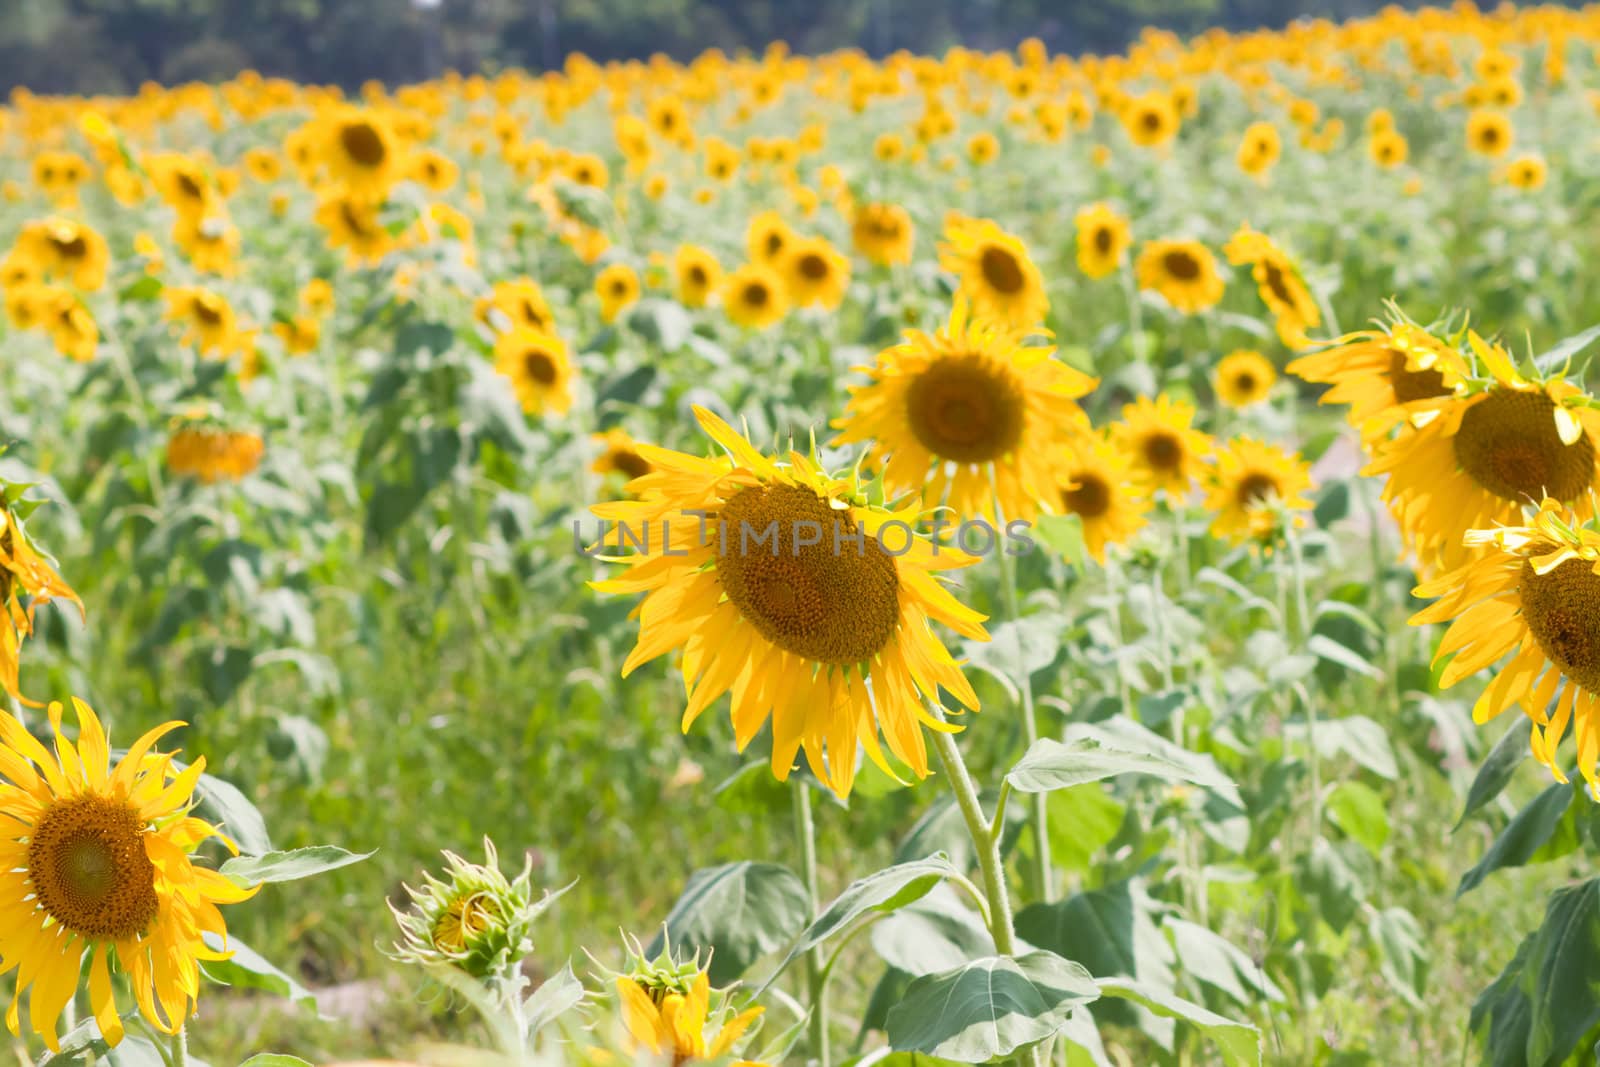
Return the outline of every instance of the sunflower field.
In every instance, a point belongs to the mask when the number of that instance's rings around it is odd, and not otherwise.
[[[0,965],[10,1053],[18,1064],[258,1067],[387,1060],[419,1064],[1063,1065],[1073,1067],[1590,1063],[1600,1052],[1600,403],[1590,368],[1600,310],[1600,9],[1471,5],[1185,39],[1147,29],[1124,55],[1059,56],[1031,38],[1009,52],[742,54],[465,75],[349,93],[255,75],[88,100],[13,92],[0,120]]]

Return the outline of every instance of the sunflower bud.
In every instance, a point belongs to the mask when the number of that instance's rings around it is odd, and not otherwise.
[[[532,924],[566,889],[548,892],[534,901],[531,886],[531,857],[513,881],[500,872],[495,844],[485,837],[486,865],[474,864],[449,851],[444,852],[447,868],[442,879],[424,871],[421,888],[405,887],[412,900],[407,910],[391,907],[402,934],[393,947],[392,958],[402,962],[453,967],[479,979],[510,972],[533,950]]]

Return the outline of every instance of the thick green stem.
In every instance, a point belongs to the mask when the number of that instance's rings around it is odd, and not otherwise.
[[[942,731],[931,731],[935,748],[965,823],[977,857],[983,891],[988,901],[988,926],[996,951],[1001,955],[1015,957],[1016,944],[1011,907],[1000,850],[1000,840],[1004,830],[1002,819],[998,817],[992,824],[983,815],[978,794],[953,735]],[[1041,1046],[1036,1046],[1024,1052],[1021,1062],[1030,1067],[1046,1067],[1049,1052]]]
[[[810,1042],[812,1054],[821,1067],[830,1067],[829,1026],[826,992],[828,969],[819,948],[806,953],[805,962],[808,995],[810,1002]],[[819,906],[819,895],[815,830],[809,787],[797,781],[791,788],[796,831],[801,850],[803,874],[810,913],[815,916]]]
[[[176,1034],[172,1035],[170,1047],[170,1058],[172,1067],[188,1067],[189,1060],[188,1055],[186,1028],[181,1026]]]

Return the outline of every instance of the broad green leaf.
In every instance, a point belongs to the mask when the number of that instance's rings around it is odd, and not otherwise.
[[[147,274],[124,287],[117,295],[120,302],[150,302],[156,300],[160,295],[163,289],[163,285],[160,279]]]
[[[963,643],[963,654],[968,666],[985,671],[1001,682],[1014,696],[1017,692],[1016,683],[1024,671],[1029,677],[1052,664],[1061,651],[1061,636],[1069,627],[1068,621],[1061,615],[1051,612],[1042,612],[997,624],[990,628],[991,639],[987,641],[968,640]]]
[[[59,1040],[59,1052],[46,1054],[36,1062],[37,1067],[167,1067],[165,1056],[151,1041],[137,1034],[127,1033],[115,1048],[106,1044],[94,1019],[90,1018],[80,1023]],[[192,1055],[188,1058],[190,1067],[207,1067]]]
[[[971,870],[977,864],[965,821],[953,796],[945,795],[935,801],[917,821],[896,849],[893,860],[897,863],[908,862],[941,852],[947,855],[952,867],[959,871]],[[1002,851],[1006,849],[1028,819],[1022,805],[1008,805],[1005,812],[1006,829],[1002,837]],[[998,797],[997,790],[984,790],[980,795],[980,804],[987,815],[992,813]],[[764,761],[760,767],[770,782],[771,778]]]
[[[1015,957],[985,957],[946,972],[914,979],[907,988],[904,999],[888,1012],[887,1030],[890,1044],[895,1050],[921,1052],[969,1063],[982,1063],[1051,1037],[1065,1025],[1074,1007],[1097,999],[1096,981],[1081,966],[1044,950]]]
[[[696,871],[665,920],[665,936],[675,948],[711,951],[710,976],[714,985],[726,985],[740,978],[756,960],[782,947],[806,924],[810,911],[806,887],[799,877],[782,865],[742,861]],[[661,933],[646,950],[652,957],[663,949]]]
[[[1251,1007],[1263,999],[1276,1002],[1284,1000],[1284,994],[1265,973],[1261,965],[1226,939],[1204,926],[1176,917],[1169,917],[1163,924],[1163,929],[1171,938],[1180,970],[1224,993],[1242,1006]]]
[[[1324,756],[1347,755],[1361,766],[1386,779],[1393,780],[1398,777],[1398,767],[1388,735],[1383,726],[1366,716],[1354,715],[1336,719],[1319,721],[1314,729],[1317,751]],[[1306,724],[1297,724],[1297,733],[1303,737],[1306,731]]]
[[[1453,829],[1458,829],[1470,815],[1498,796],[1530,753],[1527,728],[1522,724],[1512,724],[1495,744],[1481,766],[1469,789],[1464,808]]]
[[[991,953],[994,948],[991,938],[981,919],[947,886],[936,886],[927,896],[878,921],[871,929],[871,942],[878,955],[893,968],[914,976],[928,975],[956,968],[966,961]]]
[[[779,967],[779,973],[796,958],[840,931],[857,919],[870,913],[890,913],[925,896],[939,883],[957,873],[943,854],[936,854],[925,859],[897,864],[855,881],[842,892],[804,932]]]
[[[1261,1062],[1260,1031],[1253,1025],[1233,1021],[1151,985],[1119,977],[1095,979],[1101,995],[1130,1000],[1161,1016],[1177,1019],[1191,1024],[1218,1044],[1228,1067],[1259,1066]]]
[[[1062,738],[1067,743],[1087,739],[1120,751],[1154,756],[1184,768],[1190,779],[1241,811],[1246,809],[1237,786],[1219,767],[1212,757],[1187,750],[1123,716],[1117,716],[1099,723],[1074,723],[1067,726]]]
[[[675,301],[654,299],[646,299],[638,303],[631,312],[629,319],[630,328],[668,353],[674,352],[685,345],[692,331],[693,321],[687,311]]]
[[[1337,932],[1342,932],[1356,916],[1361,902],[1369,895],[1371,878],[1371,860],[1359,845],[1350,842],[1334,843],[1319,837],[1310,850],[1296,865],[1299,876],[1298,889],[1315,905],[1320,916]]]
[[[197,800],[196,814],[219,826],[246,856],[259,856],[273,851],[263,815],[253,803],[235,786],[223,779],[203,773],[198,780],[195,792]],[[174,761],[180,770],[183,766]]]
[[[1374,790],[1359,781],[1348,780],[1338,784],[1329,794],[1324,805],[1324,810],[1332,823],[1375,856],[1379,854],[1389,835],[1388,810],[1381,796]]]
[[[291,881],[312,876],[354,864],[370,857],[374,852],[353,853],[336,846],[312,846],[288,851],[271,852],[258,856],[240,856],[227,860],[220,869],[223,874],[242,885]]]
[[[1115,1067],[1106,1050],[1092,1011],[1075,1009],[1057,1034],[1057,1039],[1066,1059],[1067,1067]]]
[[[1072,566],[1082,568],[1087,558],[1081,518],[1075,514],[1060,515],[1039,514],[1032,531],[1047,548],[1060,555]]]
[[[1324,634],[1312,634],[1306,644],[1307,650],[1323,659],[1370,678],[1379,679],[1383,678],[1383,672],[1359,654]]]
[[[1490,873],[1503,868],[1521,866],[1527,863],[1554,834],[1573,799],[1572,786],[1557,783],[1549,786],[1517,813],[1491,844],[1478,863],[1462,876],[1456,891],[1457,897],[1477,887]]]
[[[1105,784],[1092,782],[1051,792],[1046,800],[1052,858],[1056,864],[1068,870],[1088,871],[1101,851],[1115,839],[1125,819],[1127,806],[1113,796]]]
[[[1600,325],[1595,325],[1577,334],[1563,339],[1546,351],[1533,357],[1534,364],[1541,373],[1549,374],[1563,371],[1569,361],[1600,337]]]
[[[231,936],[225,941],[208,931],[202,935],[207,946],[214,951],[225,951],[231,954],[227,960],[203,962],[202,967],[211,979],[221,984],[239,988],[261,990],[286,999],[294,1004],[308,1004],[315,1012],[317,1008],[317,997],[293,978],[278,968],[237,938]]]
[[[1372,913],[1367,930],[1380,950],[1380,971],[1391,987],[1416,1009],[1422,1010],[1424,1006],[1422,998],[1426,983],[1429,953],[1426,945],[1424,932],[1414,916],[1404,908],[1394,907]]]
[[[569,960],[558,973],[548,978],[528,996],[523,1005],[523,1014],[526,1036],[531,1038],[557,1018],[578,1005],[585,997],[585,990],[580,980],[576,979]]]
[[[1485,1067],[1528,1067],[1527,1051],[1533,1023],[1533,1008],[1529,991],[1531,984],[1524,981],[1524,970],[1538,934],[1530,933],[1522,940],[1514,956],[1501,973],[1475,1000],[1469,1018],[1469,1029],[1481,1042]]]
[[[1124,774],[1149,775],[1173,782],[1181,781],[1202,784],[1209,774],[1155,753],[1123,750],[1103,743],[1091,736],[1068,743],[1062,743],[1046,738],[1036,741],[1006,776],[1013,788],[1023,793],[1038,793],[1067,788]]]

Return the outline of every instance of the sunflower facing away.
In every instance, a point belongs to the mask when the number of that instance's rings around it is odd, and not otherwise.
[[[1516,703],[1531,720],[1531,751],[1559,782],[1568,781],[1557,761],[1557,750],[1570,723],[1576,736],[1578,768],[1596,799],[1600,799],[1600,634],[1600,533],[1555,499],[1544,498],[1529,525],[1471,530],[1464,538],[1478,552],[1460,566],[1416,587],[1414,596],[1440,599],[1411,618],[1412,625],[1453,620],[1438,647],[1436,660],[1454,655],[1441,674],[1440,685],[1445,688],[1511,654],[1474,704],[1473,719],[1482,724]]]
[[[0,811],[5,829],[0,841],[0,971],[15,971],[16,990],[6,1019],[13,1034],[20,1032],[19,1000],[29,992],[28,1024],[56,1052],[58,1019],[76,992],[85,956],[89,956],[89,1003],[107,1044],[116,1045],[124,1035],[111,980],[111,961],[129,978],[139,1010],[153,1028],[175,1034],[194,1010],[200,983],[199,961],[228,958],[205,944],[204,932],[226,942],[226,926],[217,905],[242,902],[255,892],[193,862],[192,852],[212,837],[232,849],[232,843],[210,824],[189,816],[193,791],[206,762],[202,757],[180,772],[170,755],[152,752],[154,742],[183,723],[169,722],[141,736],[113,767],[107,737],[91,708],[74,698],[79,727],[76,744],[61,732],[62,704],[51,703],[48,715],[56,739],[52,754],[12,716],[0,714]]]
[[[474,313],[478,320],[498,332],[519,326],[543,332],[553,332],[555,328],[554,316],[541,287],[529,277],[495,282],[490,294],[480,298],[475,304]]]
[[[1018,333],[996,323],[969,318],[966,304],[958,294],[948,324],[933,334],[908,330],[903,343],[880,352],[865,385],[853,386],[844,416],[833,424],[842,431],[838,443],[870,442],[866,463],[881,470],[891,493],[921,492],[929,506],[948,505],[960,516],[995,515],[996,500],[1006,519],[1030,519],[1037,511],[1037,502],[1054,484],[1052,465],[1062,446],[1087,429],[1087,420],[1076,401],[1094,388],[1098,381],[1053,358],[1052,347],[1024,347]]]
[[[524,411],[533,414],[564,414],[571,406],[574,369],[565,342],[557,335],[519,326],[501,335],[495,342],[495,369],[512,383],[513,390]]]
[[[1097,203],[1082,209],[1075,216],[1077,261],[1081,270],[1090,278],[1104,277],[1117,269],[1131,244],[1132,236],[1128,220],[1107,204]]]
[[[1013,330],[1024,330],[1042,324],[1049,309],[1043,278],[1022,241],[987,219],[957,219],[946,227],[946,241],[939,246],[940,267],[958,276],[961,291],[970,302],[974,318],[989,320]]]
[[[0,494],[0,690],[25,705],[39,707],[20,693],[20,650],[22,641],[33,634],[35,612],[39,606],[58,598],[72,602],[84,613],[82,601],[31,542],[20,521],[7,503],[7,494]],[[29,598],[25,609],[21,599],[24,594]]]
[[[1332,386],[1319,397],[1319,404],[1348,404],[1347,420],[1368,440],[1386,440],[1396,426],[1426,410],[1443,405],[1468,372],[1462,356],[1424,329],[1397,316],[1393,320],[1374,329],[1347,334],[1336,339],[1329,348],[1296,359],[1285,369],[1307,381]]]
[[[1600,412],[1590,408],[1587,394],[1560,375],[1534,380],[1521,375],[1505,350],[1468,331],[1469,345],[1488,376],[1467,379],[1431,410],[1425,411],[1392,439],[1372,443],[1373,459],[1363,473],[1388,476],[1383,494],[1399,524],[1405,541],[1424,570],[1460,568],[1471,556],[1462,543],[1461,532],[1517,522],[1523,508],[1547,497],[1574,508],[1584,522],[1595,514],[1590,492],[1598,486],[1595,442],[1600,439]]]
[[[1122,408],[1123,419],[1110,428],[1111,438],[1130,459],[1134,473],[1155,489],[1162,489],[1177,497],[1186,495],[1213,449],[1210,436],[1192,426],[1196,411],[1193,405],[1163,393],[1154,398],[1142,396]]]
[[[1145,516],[1151,507],[1147,488],[1135,474],[1129,454],[1102,435],[1094,435],[1075,443],[1061,469],[1057,511],[1076,515],[1081,519],[1085,548],[1097,562],[1104,563],[1107,545],[1126,544],[1146,525]]]
[[[1135,268],[1140,288],[1157,290],[1179,313],[1192,314],[1214,306],[1223,298],[1224,286],[1215,258],[1205,246],[1197,241],[1185,239],[1158,239],[1147,242],[1141,249]]]
[[[1211,474],[1205,506],[1214,513],[1211,531],[1214,536],[1238,543],[1247,541],[1270,542],[1280,531],[1278,524],[1278,509],[1296,511],[1311,508],[1312,502],[1302,494],[1313,488],[1309,467],[1298,455],[1250,438],[1240,437],[1217,449],[1215,470]],[[1304,521],[1296,516],[1296,525]]]
[[[855,777],[858,745],[880,768],[893,775],[878,742],[880,730],[891,753],[921,779],[929,773],[923,728],[952,730],[924,704],[938,701],[940,686],[965,707],[977,710],[977,696],[930,625],[935,620],[972,639],[986,639],[982,616],[957,602],[935,573],[972,564],[976,558],[911,535],[916,509],[894,512],[857,502],[858,485],[820,472],[809,459],[791,451],[786,462],[768,459],[718,416],[696,407],[698,423],[729,455],[708,460],[648,445],[639,452],[656,469],[630,486],[640,499],[596,504],[593,513],[650,540],[640,553],[608,559],[628,566],[624,575],[594,585],[604,592],[648,594],[639,607],[640,637],[622,673],[680,647],[688,704],[683,717],[684,730],[722,694],[732,689],[732,718],[737,745],[743,751],[770,718],[772,726],[771,768],[778,780],[786,780],[802,748],[812,771],[840,797],[849,796]]]

